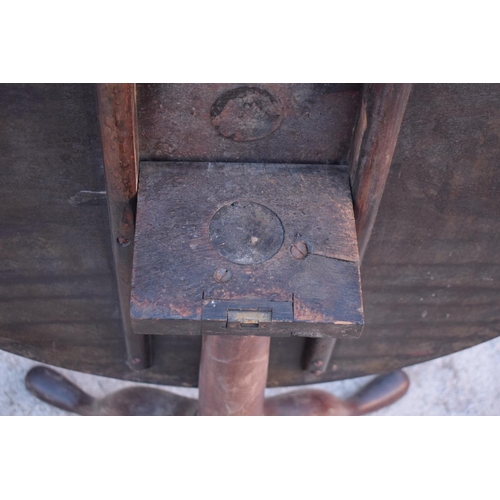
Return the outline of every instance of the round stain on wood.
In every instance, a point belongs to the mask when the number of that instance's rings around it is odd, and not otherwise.
[[[213,217],[210,223],[210,238],[214,246],[223,257],[234,263],[241,264],[257,264],[268,260],[278,252],[284,242],[284,230],[280,219],[274,212],[262,205],[252,202],[235,202],[221,208]]]
[[[226,92],[219,97],[213,105],[210,113],[213,126],[223,136],[238,142],[252,141],[266,137],[279,128],[283,119],[283,109],[279,101],[268,91],[257,87],[240,87]]]

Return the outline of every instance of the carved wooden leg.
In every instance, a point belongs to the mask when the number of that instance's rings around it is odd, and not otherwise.
[[[264,400],[264,394],[269,356],[269,337],[237,337],[205,336],[203,342],[199,384],[200,392],[200,415],[218,415],[321,416],[362,415],[375,411],[393,403],[407,392],[410,380],[402,370],[379,376],[347,400],[339,400],[329,393],[319,390],[305,390],[295,391]]]
[[[402,370],[379,376],[347,400],[340,400],[327,392],[313,389],[294,391],[264,400],[265,377],[267,364],[260,370],[268,353],[268,346],[261,339],[270,339],[265,337],[217,337],[213,336],[205,347],[203,368],[200,372],[200,406],[202,415],[328,416],[362,415],[375,411],[396,401],[405,394],[409,386],[408,376]],[[40,365],[31,369],[26,376],[26,388],[40,399],[61,409],[83,415],[165,415],[196,415],[199,402],[163,390],[139,386],[126,388],[110,394],[100,399],[93,398],[54,370]],[[217,339],[234,339],[232,343],[221,342]],[[244,358],[249,353],[254,354],[249,361]]]
[[[409,379],[402,369],[388,374],[380,375],[347,400],[341,400],[336,398],[328,392],[313,389],[294,391],[271,398],[265,400],[265,411],[267,416],[338,416],[363,415],[380,409],[393,403],[405,395],[409,387]]]
[[[36,366],[29,371],[25,380],[27,389],[38,398],[50,404],[66,411],[77,413],[81,415],[111,416],[154,416],[195,415],[197,410],[197,401],[158,389],[138,386],[126,388],[110,394],[100,399],[93,398],[60,374],[49,368],[41,366]]]

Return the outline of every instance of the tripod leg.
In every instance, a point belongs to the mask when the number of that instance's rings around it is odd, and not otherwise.
[[[361,415],[373,412],[393,403],[405,395],[409,387],[409,378],[403,371],[399,370],[391,373],[378,376],[349,399],[345,400],[338,399],[329,393],[325,391],[315,389],[294,391],[271,398],[265,400],[265,411],[267,416],[338,416]]]
[[[138,386],[124,388],[100,398],[95,398],[86,393],[59,373],[47,367],[41,366],[36,366],[29,371],[25,380],[26,388],[35,396],[45,402],[63,410],[84,415],[107,416],[187,416],[196,414],[198,404],[196,400],[177,395],[170,392],[155,388]]]

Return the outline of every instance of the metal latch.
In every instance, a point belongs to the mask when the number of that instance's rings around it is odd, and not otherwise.
[[[265,325],[271,323],[272,319],[272,310],[266,311],[232,310],[228,310],[227,322],[228,328],[254,328],[265,327]]]
[[[291,330],[290,325],[293,321],[293,301],[270,301],[253,299],[244,301],[210,300],[204,301],[201,325],[202,334],[207,335],[214,334],[263,335],[291,336]]]

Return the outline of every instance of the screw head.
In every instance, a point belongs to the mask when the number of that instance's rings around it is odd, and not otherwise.
[[[308,249],[307,244],[303,241],[298,241],[293,244],[290,249],[291,256],[295,259],[298,260],[304,259],[308,254]]]
[[[313,362],[313,365],[317,367],[321,367],[323,365],[323,361],[321,360],[317,360]]]
[[[217,282],[223,283],[227,282],[231,279],[232,275],[232,272],[228,269],[222,268],[217,270],[216,270],[214,274],[214,277]]]
[[[321,370],[317,370],[312,373],[316,376],[320,376],[322,373],[322,371]]]
[[[124,247],[129,246],[131,242],[129,238],[123,237],[118,237],[117,240],[120,246]]]

